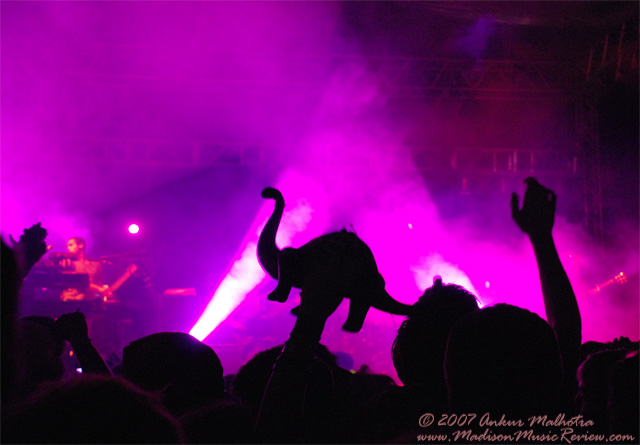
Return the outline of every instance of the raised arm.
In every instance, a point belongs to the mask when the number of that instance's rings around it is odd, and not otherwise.
[[[556,207],[556,196],[554,192],[543,186],[534,178],[527,178],[525,182],[527,186],[521,210],[517,194],[512,193],[511,204],[512,217],[524,233],[528,235],[533,247],[539,272],[541,286],[547,320],[555,332],[562,356],[565,375],[565,384],[568,388],[572,388],[576,373],[581,342],[581,318],[575,295],[567,275],[559,257],[552,234]]]
[[[11,248],[2,240],[2,258],[1,262],[2,272],[2,300],[0,305],[1,323],[2,392],[2,403],[10,402],[12,397],[15,393],[15,385],[17,373],[15,355],[16,322],[19,304],[18,297],[23,280],[33,266],[47,250],[45,239],[48,232],[38,223],[24,231],[17,242],[10,234]]]
[[[111,371],[91,341],[88,334],[88,328],[84,313],[78,312],[64,314],[57,319],[55,323],[57,329],[61,336],[71,344],[75,354],[85,374],[91,374],[112,375]]]
[[[305,429],[307,410],[306,402],[307,388],[316,351],[327,319],[339,307],[344,290],[340,288],[345,281],[338,272],[338,266],[333,270],[317,270],[307,277],[300,295],[301,301],[293,330],[274,366],[270,379],[264,393],[256,425],[257,431],[261,439],[267,442],[303,443],[308,440]]]

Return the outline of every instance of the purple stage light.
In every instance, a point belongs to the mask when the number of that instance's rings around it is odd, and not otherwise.
[[[130,224],[128,228],[128,232],[133,235],[138,234],[140,229],[140,227],[136,224]]]

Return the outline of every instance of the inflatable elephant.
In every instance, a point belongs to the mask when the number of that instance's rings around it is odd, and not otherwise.
[[[357,235],[344,229],[317,237],[298,248],[287,247],[281,250],[276,246],[275,238],[283,213],[285,205],[282,194],[277,189],[268,187],[262,191],[262,197],[275,200],[275,209],[265,226],[260,236],[257,249],[259,261],[267,273],[278,280],[277,288],[268,295],[268,300],[286,302],[292,287],[302,288],[309,273],[314,270],[335,270],[341,267],[341,276],[349,276],[344,285],[345,293],[344,297],[350,299],[349,314],[343,326],[343,331],[358,332],[362,327],[366,314],[371,306],[386,312],[401,315],[408,315],[412,306],[395,301],[386,291],[384,279],[379,272],[371,250]]]

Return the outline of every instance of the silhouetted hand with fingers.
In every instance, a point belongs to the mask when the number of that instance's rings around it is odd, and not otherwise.
[[[556,206],[556,196],[554,192],[541,185],[535,178],[530,177],[524,180],[527,186],[524,197],[522,209],[519,208],[519,199],[517,193],[512,193],[511,200],[511,210],[513,219],[518,225],[522,231],[532,237],[550,236],[554,222]]]
[[[22,270],[23,278],[27,274],[32,267],[36,264],[45,253],[47,249],[45,241],[47,234],[47,230],[43,228],[40,222],[25,230],[17,242],[10,234],[9,237],[14,251],[15,251]]]

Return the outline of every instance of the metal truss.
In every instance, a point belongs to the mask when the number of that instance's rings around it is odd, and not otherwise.
[[[57,54],[44,50],[38,55],[34,75],[44,72],[69,77],[80,83],[86,82],[116,85],[175,87],[182,85],[197,85],[209,90],[224,86],[234,86],[256,93],[285,87],[289,90],[316,92],[324,89],[332,74],[353,67],[363,67],[369,72],[379,75],[390,96],[492,99],[538,99],[542,96],[565,95],[574,91],[584,83],[584,73],[564,63],[532,60],[498,60],[330,55],[324,57],[284,56],[280,57],[254,54],[233,54],[212,50],[197,50],[175,47],[151,47],[79,43],[69,43],[65,54]],[[270,74],[262,77],[251,72],[251,66],[271,66]],[[174,68],[178,63],[180,70]]]
[[[190,55],[180,48],[153,49],[153,63],[135,58],[146,50],[139,47],[77,44],[79,48],[68,50],[74,58],[62,63],[47,52],[42,53],[41,68],[31,75],[44,72],[69,78],[78,85],[100,83],[106,86],[156,88],[201,87],[204,94],[230,90],[259,94],[293,90],[298,94],[321,94],[334,73],[357,67],[377,76],[383,91],[392,100],[405,98],[419,102],[462,100],[562,101],[575,103],[577,152],[560,154],[549,149],[532,150],[519,147],[507,148],[457,148],[452,155],[450,168],[460,172],[507,177],[533,174],[582,179],[584,184],[585,226],[599,237],[602,233],[602,208],[599,169],[599,151],[596,108],[585,97],[586,73],[564,63],[521,60],[481,60],[387,57],[340,56],[314,57],[284,57],[278,60],[268,60],[275,71],[268,76],[243,76],[234,66],[251,66],[257,55],[222,54],[213,52]],[[259,166],[273,150],[262,144],[243,144],[214,141],[173,141],[133,137],[60,141],[60,150],[50,149],[49,156],[67,157],[64,147],[74,143],[73,155],[88,160],[127,165],[194,167],[228,163]],[[160,68],[175,59],[186,60],[192,57],[207,61],[207,69],[187,64],[180,73]]]
[[[263,162],[270,147],[257,144],[245,144],[229,142],[195,141],[183,141],[155,138],[123,137],[101,138],[69,138],[61,137],[50,141],[47,152],[42,155],[52,159],[70,160],[136,167],[160,167],[197,168],[220,164],[251,166],[259,165]],[[70,145],[74,150],[69,150]]]
[[[577,104],[575,111],[576,130],[577,142],[583,162],[582,182],[583,186],[584,221],[585,229],[601,243],[604,233],[601,172],[600,167],[600,138],[598,128],[598,116],[595,101],[588,96],[584,100]]]
[[[536,61],[437,59],[398,59],[399,69],[395,72],[390,72],[385,76],[393,92],[401,96],[418,94],[430,97],[455,98],[465,98],[479,100],[516,100],[533,99],[538,100],[542,97],[565,96],[573,93],[581,86],[576,81],[579,74],[575,71],[566,71],[562,64]]]
[[[546,149],[498,148],[471,148],[469,149],[456,149],[452,156],[452,168],[457,171],[485,175],[492,175],[515,176],[519,178],[538,175],[542,176],[575,177],[578,173],[578,155],[569,153],[561,154],[554,150]]]

